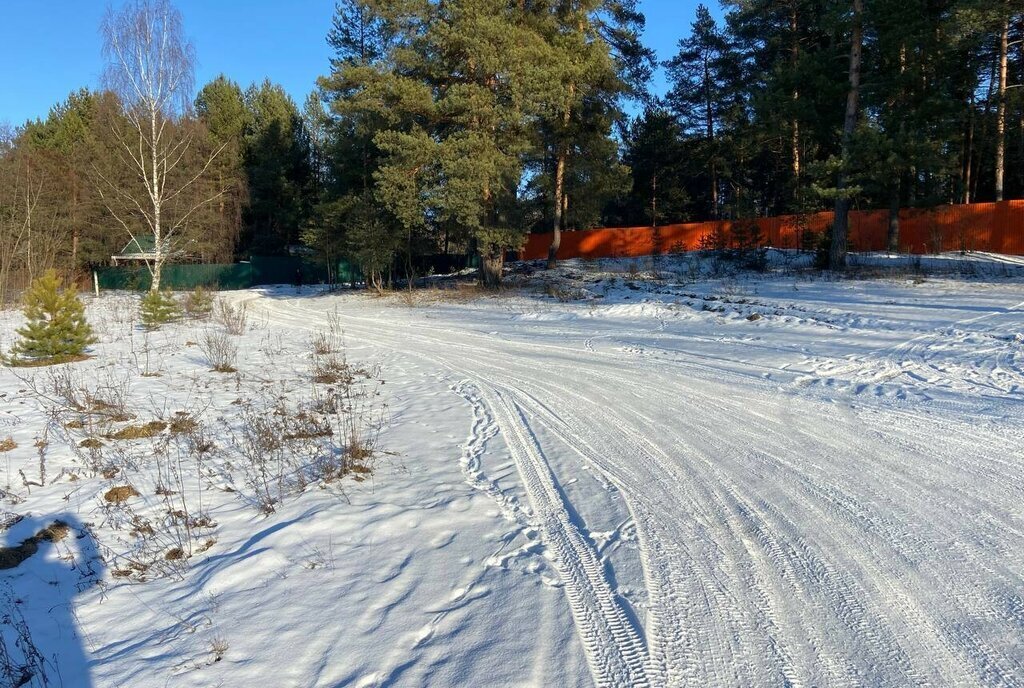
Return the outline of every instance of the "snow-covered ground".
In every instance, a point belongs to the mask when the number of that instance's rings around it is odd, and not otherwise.
[[[564,264],[555,275],[524,270],[518,290],[497,297],[427,290],[411,298],[279,288],[225,294],[249,310],[235,374],[212,373],[194,345],[208,325],[184,323],[145,336],[132,328],[132,298],[106,295],[88,306],[101,337],[92,360],[67,366],[94,383],[130,391],[136,423],[189,411],[209,426],[214,447],[205,463],[184,465],[181,486],[211,519],[186,563],[142,576],[113,575],[132,539],[102,499],[110,488],[130,483],[141,493],[129,500],[138,513],[156,514],[168,503],[145,451],[146,441],[103,440],[122,461],[117,475],[91,474],[68,444],[82,440],[81,431],[61,429],[38,392],[53,387],[48,369],[0,370],[0,441],[10,434],[18,448],[0,455],[8,490],[24,500],[1,508],[26,517],[0,536],[13,546],[59,517],[74,533],[0,574],[0,613],[22,619],[56,686],[625,686],[1024,685],[1024,275],[1011,259],[939,257],[923,268],[951,267],[958,276],[890,273],[894,258],[859,258],[871,278],[833,281],[799,271],[795,259],[773,273],[717,276],[685,259]],[[384,420],[374,472],[291,490],[268,516],[254,507],[235,451],[238,410],[281,398],[296,409],[320,394],[309,378],[310,337],[333,322],[343,330],[349,362],[381,372],[365,403]],[[48,426],[44,487],[22,484],[40,480],[38,441]],[[8,333],[18,316],[4,312],[1,325]]]

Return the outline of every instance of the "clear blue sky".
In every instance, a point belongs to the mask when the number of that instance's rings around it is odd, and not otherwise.
[[[327,71],[329,53],[325,40],[334,8],[334,0],[177,0],[188,34],[195,46],[198,60],[196,82],[199,86],[222,72],[244,86],[267,77],[283,85],[300,105],[314,86],[315,78]],[[84,86],[97,87],[102,66],[99,24],[107,4],[104,0],[0,0],[3,5],[0,35],[0,121],[20,126],[27,120],[45,116],[52,105],[64,99],[71,91]],[[659,59],[666,59],[674,53],[677,40],[689,31],[698,0],[639,0],[647,19],[646,43],[658,52]],[[706,1],[718,15],[716,0]],[[654,86],[660,92],[660,80]]]

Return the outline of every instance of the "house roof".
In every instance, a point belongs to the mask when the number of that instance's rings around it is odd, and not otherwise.
[[[146,235],[140,235],[133,238],[120,251],[119,256],[123,257],[140,256],[148,256],[153,254],[155,249],[155,237],[151,234]]]

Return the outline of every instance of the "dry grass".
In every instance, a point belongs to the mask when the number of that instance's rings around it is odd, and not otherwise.
[[[104,495],[104,499],[107,503],[116,504],[121,504],[125,502],[130,498],[140,496],[140,494],[132,485],[124,485],[111,488]]]
[[[206,331],[200,339],[199,347],[214,372],[231,373],[236,372],[235,364],[238,350],[233,341],[223,332]]]
[[[223,326],[227,333],[233,335],[241,335],[246,331],[247,323],[247,308],[244,304],[238,307],[234,306],[222,298],[218,298],[215,303],[213,310],[213,317],[214,321]]]
[[[27,368],[44,367],[63,364],[79,362],[91,359],[94,356],[87,354],[79,354],[40,359],[24,359],[22,358],[8,359],[7,364],[12,367],[23,368]]]
[[[222,660],[228,650],[228,643],[223,637],[217,636],[211,642],[211,652],[213,656],[213,661],[218,662]]]
[[[178,411],[171,420],[169,425],[169,429],[172,434],[190,434],[196,432],[199,428],[199,424],[188,412],[182,411]]]
[[[0,453],[4,452],[8,452],[14,450],[18,446],[12,437],[8,436],[0,441]]]
[[[484,288],[477,281],[470,282],[452,282],[443,286],[433,286],[417,289],[403,289],[390,292],[391,298],[396,299],[407,307],[415,307],[440,303],[463,303],[472,301],[485,296],[490,297],[494,296],[496,292]]]
[[[131,440],[152,438],[163,432],[169,425],[163,421],[155,420],[141,425],[129,425],[113,433],[106,435],[107,439],[116,440]]]

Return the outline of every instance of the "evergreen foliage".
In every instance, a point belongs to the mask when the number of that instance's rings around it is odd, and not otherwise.
[[[145,329],[157,329],[162,325],[176,321],[181,317],[181,308],[171,292],[158,290],[149,290],[140,301],[140,319]]]
[[[332,53],[329,72],[300,106],[279,85],[265,81],[244,88],[223,74],[201,88],[192,108],[177,107],[160,128],[162,141],[186,142],[184,157],[168,156],[169,184],[187,191],[167,194],[159,216],[174,238],[163,245],[168,258],[223,262],[256,254],[283,255],[301,241],[329,265],[353,261],[378,289],[408,275],[429,254],[478,254],[487,284],[497,284],[505,250],[518,248],[528,231],[560,232],[574,229],[816,212],[840,204],[890,211],[890,245],[898,246],[899,208],[1024,197],[1024,6],[1008,0],[871,0],[855,22],[852,0],[723,0],[720,11],[701,5],[692,17],[680,16],[678,52],[664,64],[669,84],[663,99],[646,92],[653,65],[652,51],[641,42],[644,20],[638,0],[338,0],[332,24],[324,27]],[[25,124],[0,140],[0,302],[50,266],[89,270],[108,261],[126,243],[125,231],[154,235],[139,208],[150,202],[117,132],[130,131],[134,114],[123,94],[83,89],[72,93],[43,119]],[[854,26],[863,27],[862,86],[852,128],[844,132]],[[632,121],[626,117],[627,104],[642,105]]]
[[[187,294],[182,301],[181,308],[185,315],[191,318],[202,319],[209,317],[213,310],[214,301],[213,296],[208,290],[198,285],[195,289]]]
[[[58,363],[74,359],[84,354],[87,347],[96,342],[92,329],[86,320],[84,306],[72,289],[62,289],[56,271],[48,270],[40,277],[34,280],[25,297],[23,312],[27,323],[16,331],[21,338],[11,349],[11,359],[13,363]]]

